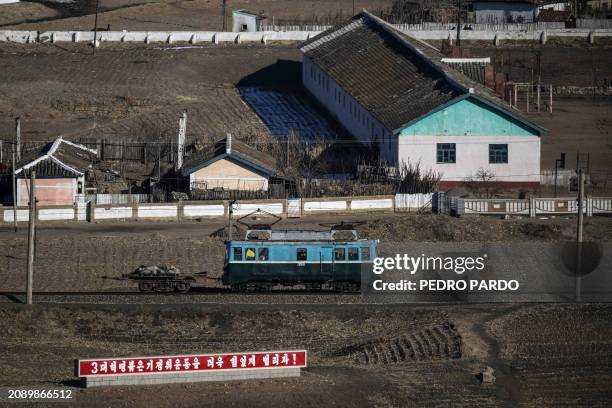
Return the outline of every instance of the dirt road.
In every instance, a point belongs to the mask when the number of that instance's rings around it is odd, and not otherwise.
[[[98,17],[99,27],[106,28],[110,23],[112,30],[199,30],[206,31],[221,30],[223,25],[221,0],[102,0],[98,2],[100,12]],[[258,0],[254,2],[247,0],[233,0],[228,2],[226,22],[231,32],[231,10],[246,9],[253,12],[265,14],[269,20],[269,24],[285,21],[320,21],[322,24],[339,16],[346,18],[353,14],[353,4],[356,12],[364,8],[375,10],[390,7],[392,0],[317,0],[306,2],[295,0]],[[93,28],[96,0],[81,0],[77,2],[54,1],[43,1],[44,6],[28,2],[2,7],[4,16],[0,18],[0,25],[13,29],[52,30],[89,30]]]

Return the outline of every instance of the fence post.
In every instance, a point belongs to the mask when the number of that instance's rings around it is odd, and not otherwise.
[[[593,199],[590,195],[586,197],[586,214],[588,217],[592,217],[593,215]]]
[[[92,200],[87,202],[86,210],[86,214],[87,220],[91,223],[93,223],[95,220],[95,205]]]
[[[177,219],[179,223],[183,221],[184,215],[184,204],[182,199],[180,199],[177,204]]]
[[[529,214],[530,218],[535,218],[536,216],[536,201],[534,197],[530,197],[529,200]]]

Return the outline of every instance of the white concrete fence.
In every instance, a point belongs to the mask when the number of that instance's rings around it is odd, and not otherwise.
[[[178,221],[205,218],[228,218],[229,201],[185,201],[169,203],[139,203],[110,205],[79,202],[72,206],[46,206],[37,208],[37,221],[88,221],[93,222],[115,220],[163,220]],[[319,214],[352,213],[380,211],[387,212],[416,212],[431,207],[431,194],[413,194],[409,195],[329,198],[313,199],[299,199],[297,208],[292,210],[291,216],[298,217]],[[233,206],[233,216],[242,216],[260,210],[283,217],[288,216],[288,201],[295,203],[295,199],[289,200],[280,199],[276,200],[263,200],[241,201]],[[14,213],[12,207],[0,207],[0,220],[5,224],[14,222]],[[17,222],[26,222],[29,218],[28,208],[20,206],[17,210]]]
[[[81,221],[98,222],[118,220],[158,220],[177,221],[199,219],[228,218],[229,201],[182,201],[171,203],[154,203],[115,205],[98,205],[91,203],[78,203],[73,206],[58,206],[38,207],[37,212],[37,221]],[[385,196],[318,198],[282,200],[257,200],[240,202],[233,207],[233,216],[242,216],[260,210],[283,217],[297,217],[326,214],[353,214],[375,212],[385,212],[432,213],[432,194],[401,194]],[[577,213],[577,202],[575,198],[488,199],[468,199],[449,197],[453,202],[452,206],[458,215],[517,215],[531,217],[555,215],[571,215]],[[584,213],[588,216],[612,214],[612,197],[586,197],[584,204]],[[0,222],[9,225],[14,219],[13,207],[0,207]],[[17,210],[17,222],[28,222],[28,209],[20,206]],[[292,202],[292,208],[288,209],[288,202]]]
[[[265,43],[269,41],[305,41],[319,32],[307,31],[283,32],[245,32],[241,33],[225,32],[193,31],[99,31],[97,35],[97,41],[101,43],[106,42],[155,43],[188,43],[192,44],[205,43]],[[77,42],[94,43],[94,31],[47,31],[43,32],[33,31],[16,31],[6,30],[0,32],[0,41],[22,43],[38,43]]]
[[[306,41],[322,31],[272,31],[235,33],[231,32],[187,31],[99,31],[96,45],[106,42],[153,43],[164,43],[168,44],[179,43],[197,44],[208,43],[218,44],[223,43],[258,43],[265,44],[269,42],[288,41]],[[502,41],[537,41],[545,44],[550,38],[575,38],[584,39],[593,43],[597,37],[612,37],[612,29],[547,29],[543,30],[520,31],[512,30],[499,31],[495,30],[464,30],[461,35],[462,39],[468,41],[490,41],[496,44]],[[91,31],[19,31],[5,30],[0,32],[0,42],[31,43],[81,42],[93,43],[95,34]],[[455,30],[445,28],[433,30],[404,30],[407,34],[423,40],[439,40],[454,39],[456,35]]]

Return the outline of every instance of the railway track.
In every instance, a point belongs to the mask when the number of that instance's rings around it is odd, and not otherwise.
[[[75,304],[208,304],[348,304],[375,303],[371,301],[365,301],[360,294],[317,291],[294,291],[248,292],[244,293],[234,292],[227,289],[207,289],[202,291],[196,290],[185,293],[143,293],[136,291],[67,292],[33,292],[33,302],[47,304],[53,303],[58,304],[66,303]],[[22,292],[0,292],[0,303],[25,303],[25,294]]]

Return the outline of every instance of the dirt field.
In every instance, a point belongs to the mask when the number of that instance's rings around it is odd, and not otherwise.
[[[128,306],[112,305],[36,306],[4,305],[0,310],[0,319],[6,323],[0,334],[0,386],[59,387],[74,386],[73,359],[100,356],[156,355],[160,354],[303,348],[309,351],[309,365],[300,378],[219,383],[87,389],[74,389],[78,406],[134,406],[161,407],[171,404],[179,406],[365,406],[386,407],[409,406],[523,406],[528,407],[605,406],[612,397],[609,385],[612,378],[611,306],[607,305],[556,305],[394,306],[359,305],[326,307],[279,305],[173,305]],[[486,365],[493,368],[496,379],[493,384],[481,383],[476,376]]]
[[[0,133],[14,134],[14,116],[22,116],[22,134],[25,140],[45,141],[62,134],[73,138],[102,136],[112,139],[151,139],[175,137],[178,127],[178,117],[183,110],[187,110],[189,115],[188,140],[211,137],[219,138],[229,131],[242,138],[267,131],[258,118],[245,104],[234,86],[250,74],[284,59],[297,59],[298,53],[294,46],[268,47],[206,47],[167,49],[128,46],[104,50],[93,57],[86,46],[72,46],[68,44],[59,46],[37,45],[32,48],[3,44],[1,50],[0,69],[4,74],[0,92],[3,96],[0,100]]]
[[[221,30],[222,26],[221,0],[100,0],[99,27],[106,28],[109,23],[112,30]],[[230,0],[227,7],[227,23],[231,32],[231,10],[242,9],[263,13],[270,19],[269,23],[283,21],[312,21],[317,20],[324,22],[339,15],[349,18],[353,11],[353,0],[315,0],[307,2],[296,0]],[[3,8],[2,11],[7,15],[0,23],[15,29],[48,30],[91,30],[94,24],[95,0],[84,0],[71,4],[63,4],[51,0],[44,3],[62,17],[53,19],[44,9],[25,15],[23,10],[33,8],[28,2]],[[392,0],[355,0],[356,13],[363,8],[374,10],[388,7]],[[22,24],[17,23],[37,20],[38,22]]]

